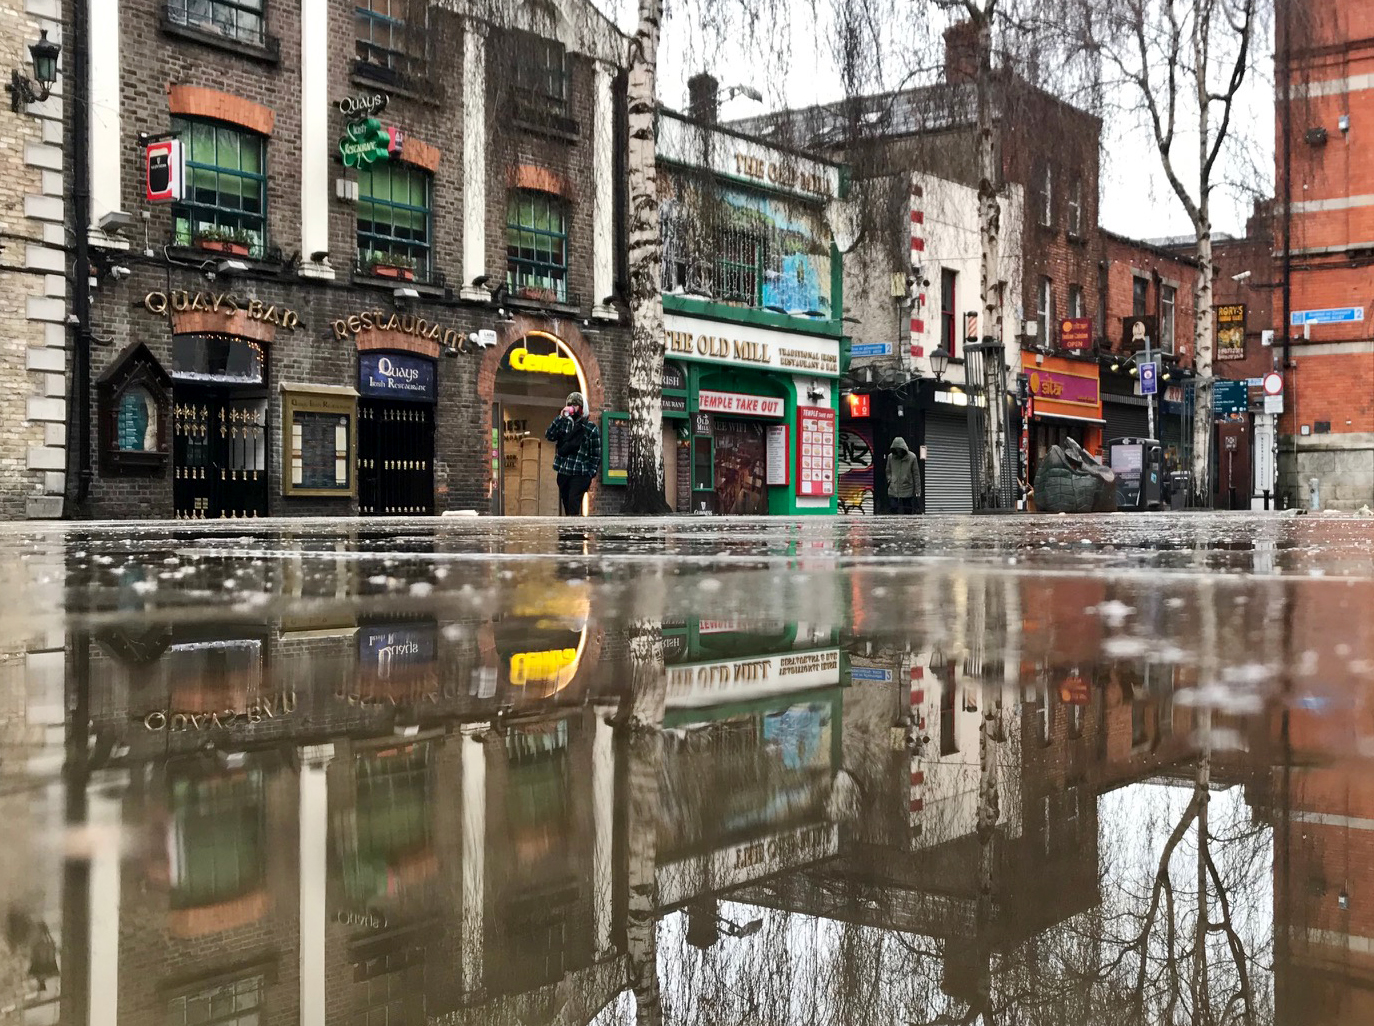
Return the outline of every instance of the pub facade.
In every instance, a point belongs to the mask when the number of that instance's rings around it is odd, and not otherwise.
[[[91,4],[90,133],[92,282],[89,352],[88,431],[69,455],[68,515],[209,520],[310,515],[552,514],[558,511],[550,447],[542,433],[572,390],[584,392],[593,416],[618,403],[627,370],[628,329],[623,304],[621,157],[624,37],[588,5],[574,19],[523,10],[489,18],[436,3],[410,3],[403,16],[370,13],[339,2],[154,4]],[[593,489],[591,509],[614,508],[615,491]]]

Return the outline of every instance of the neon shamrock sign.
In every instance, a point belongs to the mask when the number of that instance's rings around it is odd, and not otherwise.
[[[367,118],[347,124],[345,137],[338,143],[344,166],[358,167],[399,156],[402,150],[404,135],[397,127],[384,127],[377,118]]]

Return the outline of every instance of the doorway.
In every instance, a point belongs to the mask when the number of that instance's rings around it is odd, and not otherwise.
[[[714,424],[716,500],[718,513],[730,515],[755,515],[768,513],[768,497],[766,479],[766,426],[764,422],[717,417]]]
[[[174,508],[176,519],[250,518],[268,515],[267,433],[267,401],[265,397],[240,397],[228,389],[187,386],[176,383],[173,407],[173,476]]]
[[[359,513],[366,516],[409,515],[432,515],[434,511],[434,408],[432,404],[393,400],[366,399],[359,401],[358,440],[359,467],[358,471]]]

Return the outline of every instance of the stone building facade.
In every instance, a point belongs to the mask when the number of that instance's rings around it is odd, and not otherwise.
[[[621,172],[624,42],[614,25],[583,4],[555,16],[447,3],[409,4],[409,14],[358,13],[342,0],[205,4],[90,1],[91,127],[93,278],[90,431],[71,464],[90,468],[76,494],[78,516],[203,519],[309,515],[557,512],[551,448],[542,435],[571,390],[586,392],[591,416],[622,407],[629,339],[620,304]],[[184,180],[164,202],[148,185],[170,165]],[[615,489],[593,489],[591,509],[615,508]]]
[[[4,170],[0,196],[0,388],[5,398],[0,404],[0,518],[55,517],[63,514],[67,438],[66,347],[67,290],[64,224],[67,152],[62,120],[70,85],[60,73],[51,95],[43,102],[25,103],[3,115]],[[0,5],[0,50],[8,67],[34,77],[29,48],[45,30],[50,41],[60,44],[64,41],[60,0],[5,0]]]

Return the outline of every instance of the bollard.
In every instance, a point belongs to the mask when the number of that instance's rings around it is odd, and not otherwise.
[[[1314,477],[1309,479],[1309,510],[1314,511],[1320,510],[1320,502],[1319,479]]]

